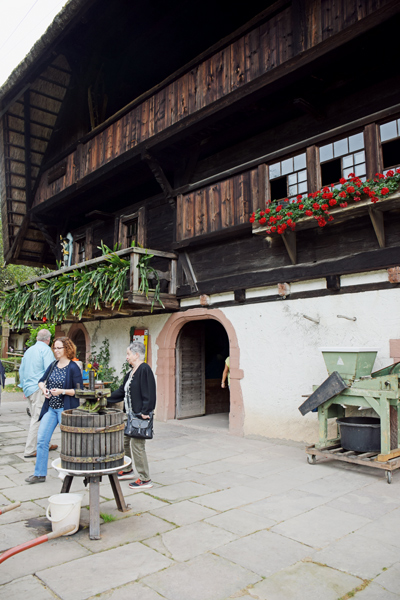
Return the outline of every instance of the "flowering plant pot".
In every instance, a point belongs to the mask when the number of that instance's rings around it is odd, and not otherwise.
[[[387,203],[387,208],[400,198],[398,192],[400,185],[400,167],[395,172],[391,170],[385,175],[377,173],[374,179],[363,182],[352,173],[348,179],[341,178],[340,187],[326,186],[321,190],[311,193],[304,197],[300,195],[291,203],[284,205],[288,200],[271,202],[264,210],[259,209],[251,215],[250,221],[253,225],[253,233],[282,234],[299,229],[318,226],[322,228],[339,217],[343,220],[356,216],[365,210],[365,207],[374,208],[377,203]]]

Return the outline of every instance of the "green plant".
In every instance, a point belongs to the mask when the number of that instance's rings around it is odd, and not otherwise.
[[[116,521],[117,520],[116,517],[110,514],[106,513],[100,513],[100,517],[102,518],[105,523],[110,522]]]
[[[91,364],[97,373],[97,378],[110,383],[109,386],[114,391],[119,385],[119,379],[115,369],[110,366],[111,355],[110,352],[110,343],[108,338],[105,338],[97,351],[94,345],[88,364]]]
[[[45,329],[51,332],[51,336],[50,345],[53,343],[55,334],[55,324],[48,323],[44,323],[39,325],[33,326],[35,325],[28,325],[29,334],[30,334],[28,339],[26,342],[26,346],[29,347],[35,344],[37,340],[37,335],[40,330]]]
[[[150,261],[154,255],[145,253],[147,254],[142,255],[137,266],[140,274],[139,293],[143,293],[148,298],[149,291],[154,292],[151,308],[151,312],[153,311],[154,303],[157,302],[164,308],[164,306],[160,298],[160,294],[161,282],[157,270],[149,265]],[[149,280],[156,282],[154,288],[150,288]]]
[[[55,277],[44,278],[36,283],[18,284],[13,288],[0,293],[0,311],[3,317],[7,319],[12,327],[21,329],[25,323],[34,320],[41,320],[45,317],[51,323],[62,322],[67,316],[71,315],[81,319],[86,310],[95,309],[100,309],[103,305],[120,308],[123,302],[130,262],[116,254],[117,245],[112,250],[102,242],[100,248],[104,258],[104,262],[62,273]],[[156,301],[163,305],[160,299],[160,283],[157,271],[149,265],[149,261],[154,256],[145,254],[140,260],[138,266],[140,273],[140,287],[139,292],[148,295],[150,289],[148,280],[150,276],[157,281],[154,291],[154,296],[151,309]]]
[[[400,167],[396,171],[390,170],[384,175],[378,172],[374,179],[364,182],[352,172],[348,179],[340,179],[341,187],[337,188],[332,184],[306,196],[298,195],[296,199],[275,200],[267,205],[264,209],[257,209],[250,217],[250,223],[258,222],[260,226],[266,226],[266,234],[283,234],[287,231],[294,231],[299,220],[305,217],[313,217],[321,228],[325,227],[329,221],[333,221],[334,217],[330,213],[331,209],[347,207],[349,202],[357,202],[364,198],[369,198],[373,206],[380,200],[397,191],[400,185]]]

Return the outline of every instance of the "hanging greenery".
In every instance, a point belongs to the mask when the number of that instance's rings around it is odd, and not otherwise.
[[[127,277],[130,267],[130,261],[119,256],[115,252],[117,246],[112,250],[101,241],[101,250],[105,261],[94,266],[83,267],[54,277],[40,280],[34,283],[26,284],[17,283],[15,287],[0,293],[0,312],[3,318],[8,320],[11,326],[15,328],[22,328],[26,322],[37,320],[46,320],[53,323],[62,322],[66,317],[71,315],[81,319],[85,310],[96,309],[101,309],[104,304],[112,308],[121,307],[126,289]],[[146,254],[141,257],[138,266],[140,277],[140,287],[139,292],[144,293],[147,298],[150,290],[148,279],[155,278],[157,283],[153,291],[154,297],[151,310],[155,301],[163,307],[160,297],[160,282],[157,272],[147,264],[153,255]]]

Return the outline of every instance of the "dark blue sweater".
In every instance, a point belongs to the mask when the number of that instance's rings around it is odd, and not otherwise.
[[[74,361],[70,361],[67,368],[64,389],[77,389],[79,383],[82,390],[83,388],[83,383],[81,371],[78,365]],[[76,396],[72,397],[68,395],[63,395],[64,409],[66,410],[79,407],[79,400]],[[49,399],[46,397],[39,417],[39,421],[49,409]],[[54,361],[48,368],[38,383],[46,381],[54,364]]]

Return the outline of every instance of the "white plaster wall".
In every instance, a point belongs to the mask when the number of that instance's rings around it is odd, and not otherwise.
[[[151,316],[133,318],[129,317],[125,318],[86,322],[84,324],[89,334],[91,341],[91,347],[95,346],[98,350],[105,338],[109,339],[110,344],[111,362],[111,366],[115,368],[119,376],[126,359],[126,350],[129,343],[129,334],[131,327],[149,330],[151,350],[151,360],[153,372],[156,373],[157,355],[158,348],[155,342],[159,334],[170,315],[149,315]],[[64,333],[68,332],[70,325],[68,324],[62,326]]]
[[[235,328],[240,348],[240,366],[245,375],[241,381],[245,413],[244,435],[258,435],[302,441],[313,442],[318,439],[317,413],[310,413],[303,417],[297,409],[304,400],[302,394],[311,394],[313,384],[320,384],[328,375],[319,347],[328,346],[366,346],[379,348],[374,370],[394,363],[389,354],[389,339],[400,338],[400,290],[393,289],[311,299],[285,300],[222,309]],[[356,322],[337,318],[337,314],[357,318]],[[303,318],[303,313],[320,321],[319,325]]]

